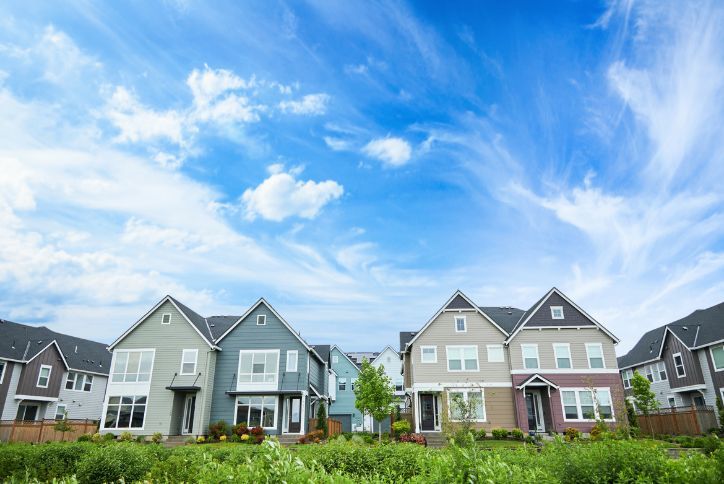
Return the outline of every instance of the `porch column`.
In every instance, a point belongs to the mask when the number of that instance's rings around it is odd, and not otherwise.
[[[413,391],[414,412],[415,428],[415,433],[420,433],[420,416],[419,411],[420,413],[419,398],[419,392]]]
[[[306,419],[306,403],[307,397],[306,392],[303,392],[301,400],[301,410],[300,408],[301,416],[300,414],[301,424],[300,429],[302,434],[306,434],[309,431],[308,426],[308,422]]]

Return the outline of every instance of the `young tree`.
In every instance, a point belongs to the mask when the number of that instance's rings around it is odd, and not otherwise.
[[[650,412],[657,410],[659,408],[659,404],[656,398],[656,394],[650,389],[650,383],[648,379],[643,376],[636,370],[631,381],[633,394],[636,407],[647,417],[649,416]],[[650,431],[653,435],[653,431],[650,419],[646,418],[649,422]]]
[[[356,400],[355,403],[356,408],[364,414],[370,414],[378,423],[379,440],[381,443],[381,421],[391,413],[394,400],[394,386],[389,377],[385,374],[383,364],[376,368],[365,359],[362,361],[362,367],[356,382],[354,390]]]
[[[324,402],[320,401],[319,407],[318,408],[316,418],[317,416],[316,430],[322,430],[325,438],[328,437],[328,425],[326,409]]]

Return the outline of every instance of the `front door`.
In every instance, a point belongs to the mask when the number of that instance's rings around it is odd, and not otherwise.
[[[185,399],[183,419],[182,430],[182,434],[193,434],[193,425],[195,409],[196,395],[187,395]]]
[[[542,410],[542,400],[539,390],[532,391],[528,390],[525,394],[526,407],[527,411],[528,426],[529,430],[533,430],[537,432],[544,432],[544,422]]]
[[[435,396],[431,394],[420,394],[421,423],[421,431],[435,431]]]
[[[293,433],[299,433],[301,430],[301,397],[290,397],[289,402],[290,406],[288,428],[288,432]]]

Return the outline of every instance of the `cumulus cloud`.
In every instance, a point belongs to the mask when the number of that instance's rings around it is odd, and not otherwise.
[[[404,139],[397,137],[387,137],[383,138],[378,138],[371,141],[363,148],[363,152],[368,156],[380,160],[386,165],[392,167],[399,167],[404,165],[410,160],[412,151],[409,143]]]
[[[279,103],[279,108],[284,112],[302,115],[321,115],[325,113],[330,97],[328,94],[320,93],[302,96],[301,100],[283,101]]]
[[[138,100],[135,94],[123,87],[116,87],[108,103],[106,113],[109,120],[119,132],[115,138],[116,142],[133,142],[146,141],[160,138],[165,139],[179,145],[183,143],[186,120],[184,114],[173,110],[165,111],[156,111],[142,105]]]
[[[271,175],[255,188],[250,188],[245,191],[241,199],[245,209],[245,217],[249,220],[253,220],[258,217],[278,222],[293,216],[309,219],[315,218],[326,204],[341,197],[344,192],[343,186],[332,180],[317,182],[311,180],[305,181],[295,179],[296,173],[282,171],[280,165],[276,164],[269,167]]]

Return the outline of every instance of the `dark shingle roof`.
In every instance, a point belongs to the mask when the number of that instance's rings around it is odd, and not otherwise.
[[[311,346],[324,362],[329,362],[329,355],[331,347],[331,345],[314,345],[312,346]]]
[[[401,353],[405,351],[407,343],[409,343],[414,337],[417,333],[418,332],[401,332],[399,333],[400,341],[400,351]]]
[[[489,316],[493,321],[505,331],[510,334],[513,330],[521,317],[525,312],[521,309],[510,307],[480,307],[479,309]]]
[[[208,325],[214,340],[215,340],[225,333],[235,322],[239,320],[240,316],[230,316],[210,316],[205,319]]]
[[[538,300],[526,311],[522,314],[519,319],[513,327],[508,333],[512,333],[518,326],[522,324],[525,319],[532,314],[536,307],[544,301],[549,294],[550,290]]]
[[[663,326],[649,331],[642,336],[636,344],[627,354],[617,358],[619,368],[624,368],[657,358],[661,348],[665,326]]]
[[[186,306],[176,299],[171,296],[168,296],[177,306],[182,313],[183,313],[207,340],[208,340],[211,344],[214,340],[213,336],[207,326],[205,318],[200,315]]]
[[[31,359],[44,349],[53,341],[57,342],[69,367],[75,370],[105,374],[109,373],[111,354],[107,349],[107,345],[53,331],[43,326],[31,326],[4,320],[0,320],[0,357],[23,361],[27,361]]]

